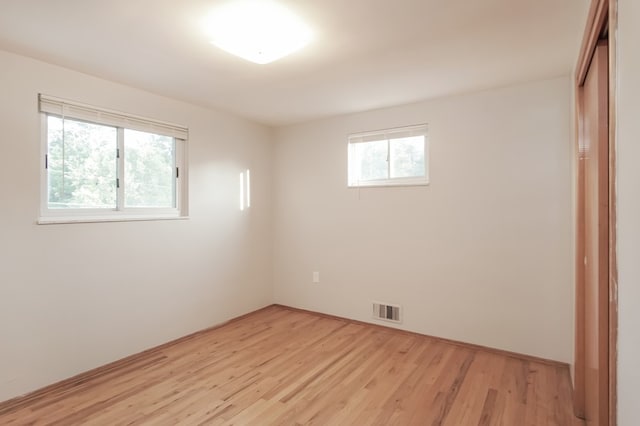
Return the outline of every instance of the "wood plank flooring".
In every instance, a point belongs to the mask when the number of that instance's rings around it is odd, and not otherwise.
[[[149,351],[126,363],[71,386],[55,388],[37,397],[19,401],[0,412],[0,425],[385,425],[502,425],[509,426],[550,425],[569,426],[583,424],[572,415],[569,376],[566,367],[536,362],[445,342],[434,338],[273,306],[213,330],[201,333],[176,344]]]

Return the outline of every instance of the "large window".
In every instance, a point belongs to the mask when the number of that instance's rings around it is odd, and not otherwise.
[[[40,110],[43,115],[43,141],[44,159],[42,191],[41,223],[53,222],[151,219],[183,217],[186,213],[185,150],[187,134],[186,128],[156,121],[127,115],[40,95]]]
[[[348,135],[348,183],[349,187],[372,186],[419,185],[428,185],[428,150],[427,125],[414,126]]]

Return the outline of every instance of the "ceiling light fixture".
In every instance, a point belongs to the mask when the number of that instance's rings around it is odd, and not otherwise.
[[[206,31],[211,38],[211,42],[218,47],[230,53],[255,63],[262,64],[269,63],[288,55],[308,44],[312,37],[312,31],[299,18],[283,6],[271,0],[236,0],[221,6],[214,10],[206,22]]]

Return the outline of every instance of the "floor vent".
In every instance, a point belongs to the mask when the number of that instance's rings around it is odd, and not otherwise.
[[[397,305],[393,305],[376,302],[373,302],[373,317],[376,319],[388,321],[397,323],[401,323],[401,307]]]

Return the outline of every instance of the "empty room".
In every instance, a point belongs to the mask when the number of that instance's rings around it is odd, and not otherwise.
[[[2,158],[0,185],[0,425],[542,425],[637,426],[640,338],[640,168],[633,161],[640,153],[640,3],[636,0],[154,0],[0,0],[0,119]]]

